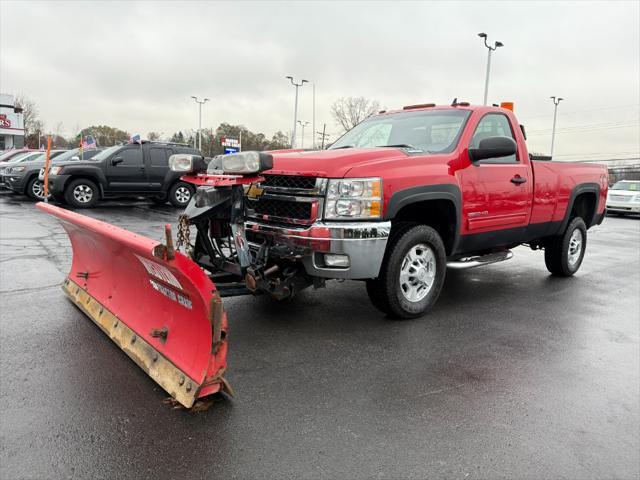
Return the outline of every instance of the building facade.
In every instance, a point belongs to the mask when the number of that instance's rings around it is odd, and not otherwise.
[[[0,93],[0,151],[24,147],[25,142],[24,133],[24,126],[22,109],[16,107],[14,96]]]

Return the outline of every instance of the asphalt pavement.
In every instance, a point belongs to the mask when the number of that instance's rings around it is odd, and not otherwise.
[[[168,396],[63,295],[60,285],[70,266],[71,254],[68,238],[56,220],[37,210],[26,198],[3,193],[0,200],[0,478],[198,479],[203,478],[493,478],[637,478],[640,474],[640,219],[610,217],[589,232],[587,251],[582,267],[572,279],[549,277],[542,254],[520,246],[511,261],[466,271],[449,271],[438,305],[427,317],[409,321],[390,321],[370,305],[362,282],[329,282],[326,289],[305,291],[291,302],[279,304],[264,298],[243,297],[224,300],[230,322],[228,378],[236,391],[236,398],[218,398],[206,412],[175,410],[162,401]],[[164,223],[176,221],[177,210],[141,202],[111,202],[84,213],[162,241]]]

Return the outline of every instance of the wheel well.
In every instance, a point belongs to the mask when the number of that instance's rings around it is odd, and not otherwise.
[[[596,210],[596,202],[597,198],[595,194],[591,192],[584,192],[586,193],[579,194],[574,201],[571,213],[569,218],[581,217],[586,224],[587,228],[591,226]]]
[[[444,244],[447,255],[452,253],[456,236],[457,228],[457,218],[455,206],[452,201],[439,199],[440,200],[430,200],[413,203],[402,208],[396,215],[392,221],[392,225],[401,222],[414,222],[427,225],[435,229],[441,237]]]
[[[28,191],[30,182],[32,181],[35,176],[36,180],[38,176],[38,172],[34,173],[33,173],[28,176],[24,184],[24,189],[23,193],[26,194]]]

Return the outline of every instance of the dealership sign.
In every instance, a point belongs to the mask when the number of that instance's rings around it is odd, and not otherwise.
[[[240,148],[240,142],[238,139],[230,138],[223,136],[221,138],[221,145],[227,147],[238,149]]]
[[[9,118],[8,119],[6,114],[0,114],[0,128],[10,128],[12,124],[10,119]]]

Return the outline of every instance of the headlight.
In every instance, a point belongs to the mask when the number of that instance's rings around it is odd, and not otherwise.
[[[640,202],[640,194],[636,194],[632,199],[633,202]]]
[[[54,166],[56,167],[51,167],[49,171],[51,175],[57,175],[61,173],[63,169],[63,167],[59,166]],[[43,173],[44,175],[44,172]]]
[[[329,180],[327,191],[327,198],[324,215],[325,219],[372,219],[381,217],[382,189],[381,178],[366,178],[364,179],[351,179]]]
[[[24,171],[26,167],[24,166],[18,166],[14,167],[13,166],[10,170],[9,168],[9,172],[14,173],[16,173]]]
[[[208,169],[209,173],[219,173],[220,169],[226,174],[233,174],[242,175],[255,174],[265,170],[270,170],[273,166],[273,158],[270,154],[253,151],[249,151],[217,156],[209,163]]]

